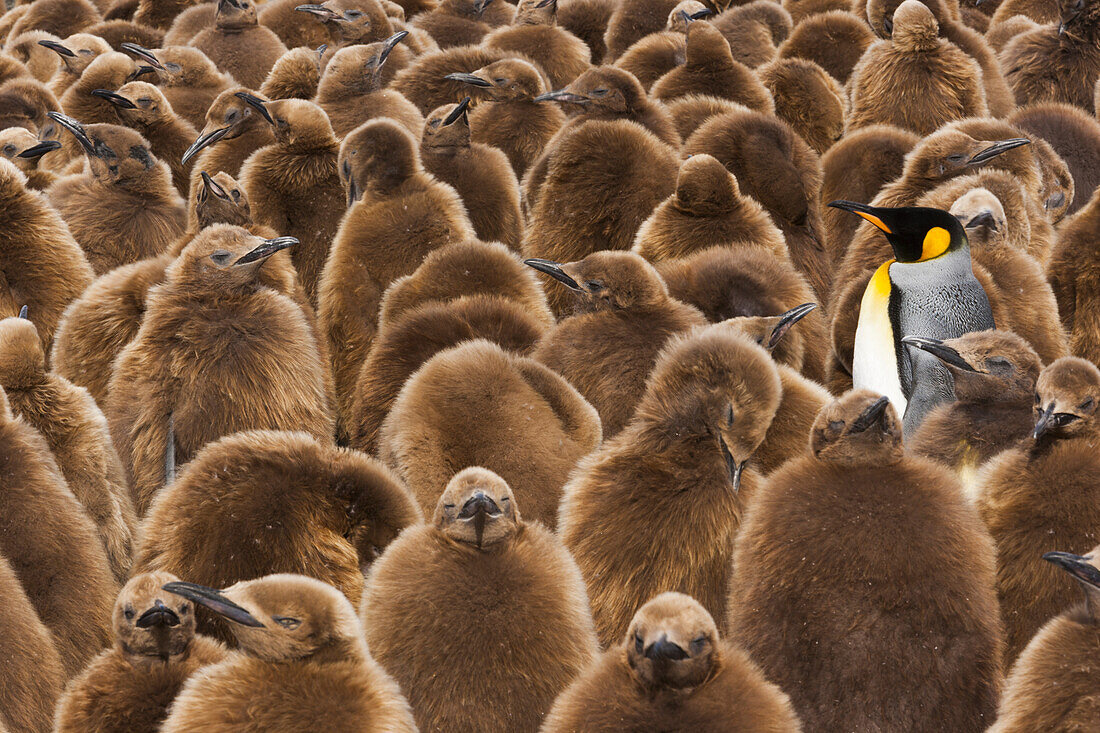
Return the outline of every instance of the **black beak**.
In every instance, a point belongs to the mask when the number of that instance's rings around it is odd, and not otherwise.
[[[37,144],[22,151],[17,157],[27,159],[33,159],[41,157],[47,153],[60,148],[62,144],[56,140],[45,140]]]
[[[967,161],[968,166],[978,165],[988,161],[1012,149],[1032,143],[1028,138],[1015,138],[997,142],[978,152]]]
[[[270,124],[274,125],[275,121],[269,112],[264,101],[257,97],[247,92],[236,92],[235,96],[244,101],[258,111]]]
[[[558,263],[543,259],[532,258],[524,260],[524,264],[557,280],[576,292],[586,292],[574,279],[562,270],[562,266]]]
[[[737,463],[733,457],[723,437],[719,434],[719,443],[727,469],[729,478],[733,486],[735,493],[740,491],[741,476],[748,461]]]
[[[678,14],[685,24],[689,25],[693,20],[692,15],[685,11],[681,10]]]
[[[127,77],[126,81],[133,81],[147,74],[156,73],[157,69],[148,65],[140,65]]]
[[[180,625],[180,619],[177,613],[163,604],[158,598],[154,603],[153,607],[145,611],[135,622],[135,627],[143,629],[154,627],[174,627]]]
[[[883,20],[884,29],[888,36],[892,35],[893,23],[892,16],[886,15]]]
[[[534,6],[535,9],[539,9],[550,6],[557,6],[557,0],[543,0]]]
[[[566,90],[557,90],[548,92],[534,97],[533,101],[537,102],[550,101],[565,103],[582,104],[589,101],[587,97],[570,92]]]
[[[699,20],[710,16],[714,14],[713,10],[709,8],[705,8],[694,13],[689,16],[691,20]]]
[[[192,145],[186,150],[181,158],[181,164],[185,164],[198,153],[205,148],[217,142],[225,136],[231,128],[227,127],[218,128],[209,133],[200,135]]]
[[[257,247],[239,258],[233,265],[240,265],[254,262],[265,259],[269,257],[277,252],[295,245],[299,244],[299,239],[288,236],[283,236],[265,240]]]
[[[1041,411],[1035,425],[1032,436],[1033,440],[1037,440],[1049,431],[1054,425],[1054,419],[1053,419],[1055,404],[1051,403],[1046,409]]]
[[[471,97],[465,97],[443,121],[441,126],[448,126],[455,123],[461,118],[468,123],[467,116],[468,107],[471,101]]]
[[[28,313],[28,305],[23,305],[20,309],[18,318],[25,320],[29,320]]]
[[[65,46],[55,41],[47,40],[39,40],[38,44],[55,52],[64,57],[74,58],[76,54]]]
[[[453,73],[445,76],[446,80],[456,81],[481,88],[489,88],[493,86],[490,82],[472,74],[462,73]]]
[[[989,228],[993,231],[998,231],[999,227],[992,213],[988,211],[983,211],[973,217],[963,225],[967,229],[973,229],[981,227]]]
[[[117,107],[124,109],[136,109],[137,106],[127,98],[115,92],[104,89],[96,89],[91,92],[91,95],[105,100]]]
[[[939,339],[914,336],[906,336],[901,339],[903,343],[912,346],[928,353],[945,363],[967,372],[977,372],[954,348],[945,344]]]
[[[1047,198],[1044,203],[1044,207],[1047,211],[1060,208],[1065,203],[1065,192],[1059,191]]]
[[[781,315],[779,321],[773,329],[767,345],[769,350],[774,348],[790,329],[794,325],[817,307],[815,303],[805,303],[787,311]]]
[[[222,186],[212,179],[206,171],[201,171],[200,175],[202,180],[204,190],[213,195],[219,198],[226,200],[230,199],[229,195]]]
[[[128,42],[124,42],[120,44],[120,50],[134,57],[143,61],[157,70],[165,70],[164,66],[150,50],[136,44]]]
[[[361,193],[353,176],[349,162],[346,159],[341,166],[343,177],[347,182],[347,193],[348,195],[347,202],[348,208],[361,198]]]
[[[334,11],[320,4],[304,4],[295,7],[294,10],[311,14],[317,16],[323,20],[335,19],[339,15]]]
[[[475,0],[474,4],[474,8],[476,16],[480,17],[494,0]]]
[[[379,58],[378,66],[380,67],[386,60],[396,45],[409,35],[409,31],[401,30],[388,37],[384,42],[385,46]]]
[[[1100,570],[1089,563],[1087,557],[1064,552],[1049,552],[1042,555],[1043,559],[1057,565],[1071,574],[1076,580],[1100,590]]]
[[[265,627],[263,623],[258,620],[245,609],[238,605],[222,594],[219,590],[191,583],[177,581],[165,584],[162,588],[167,591],[192,601],[223,617],[242,625],[257,628]]]
[[[218,6],[219,12],[223,6],[229,6],[238,9],[242,7],[236,0],[218,0]]]
[[[87,154],[93,156],[98,157],[95,147],[81,124],[75,120],[63,114],[54,111],[50,111],[46,114],[52,119],[74,135]]]
[[[890,403],[888,397],[883,396],[877,400],[862,412],[852,424],[850,430],[851,433],[859,433],[865,431],[877,423],[883,418]]]
[[[481,548],[484,529],[488,517],[501,515],[501,510],[493,499],[482,492],[478,491],[464,503],[458,515],[459,519],[467,520],[473,519],[475,531],[477,548]]]
[[[668,640],[666,635],[663,634],[658,640],[645,649],[645,657],[653,661],[680,661],[688,658],[689,655],[678,645]]]

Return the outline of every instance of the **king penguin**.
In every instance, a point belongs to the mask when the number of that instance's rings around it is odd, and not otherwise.
[[[899,412],[903,413],[904,434],[911,435],[932,408],[953,398],[953,383],[949,372],[935,357],[906,347],[901,340],[909,335],[945,339],[995,327],[990,304],[984,289],[973,274],[969,247],[964,228],[948,211],[924,207],[883,208],[838,199],[828,205],[854,213],[884,232],[896,256],[882,264],[874,273],[862,297],[854,344],[853,387],[870,389],[889,397]]]

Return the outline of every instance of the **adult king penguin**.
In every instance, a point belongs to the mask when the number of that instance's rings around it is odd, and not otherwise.
[[[932,408],[953,398],[953,381],[947,369],[934,356],[902,344],[905,336],[945,339],[995,327],[986,291],[973,274],[968,241],[963,226],[947,211],[922,207],[883,208],[838,199],[828,205],[854,213],[884,232],[896,256],[882,264],[873,275],[862,298],[854,346],[853,387],[870,389],[888,397],[903,416],[904,434],[911,435]]]

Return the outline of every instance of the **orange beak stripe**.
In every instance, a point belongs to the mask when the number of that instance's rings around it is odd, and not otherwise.
[[[854,212],[875,226],[882,231],[888,234],[892,233],[889,227],[879,218],[871,214],[859,211]]]

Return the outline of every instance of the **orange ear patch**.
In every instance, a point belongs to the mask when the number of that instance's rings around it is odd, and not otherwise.
[[[946,252],[951,242],[951,235],[947,230],[941,227],[933,227],[926,234],[922,244],[922,253],[919,261],[923,261],[935,258]]]

